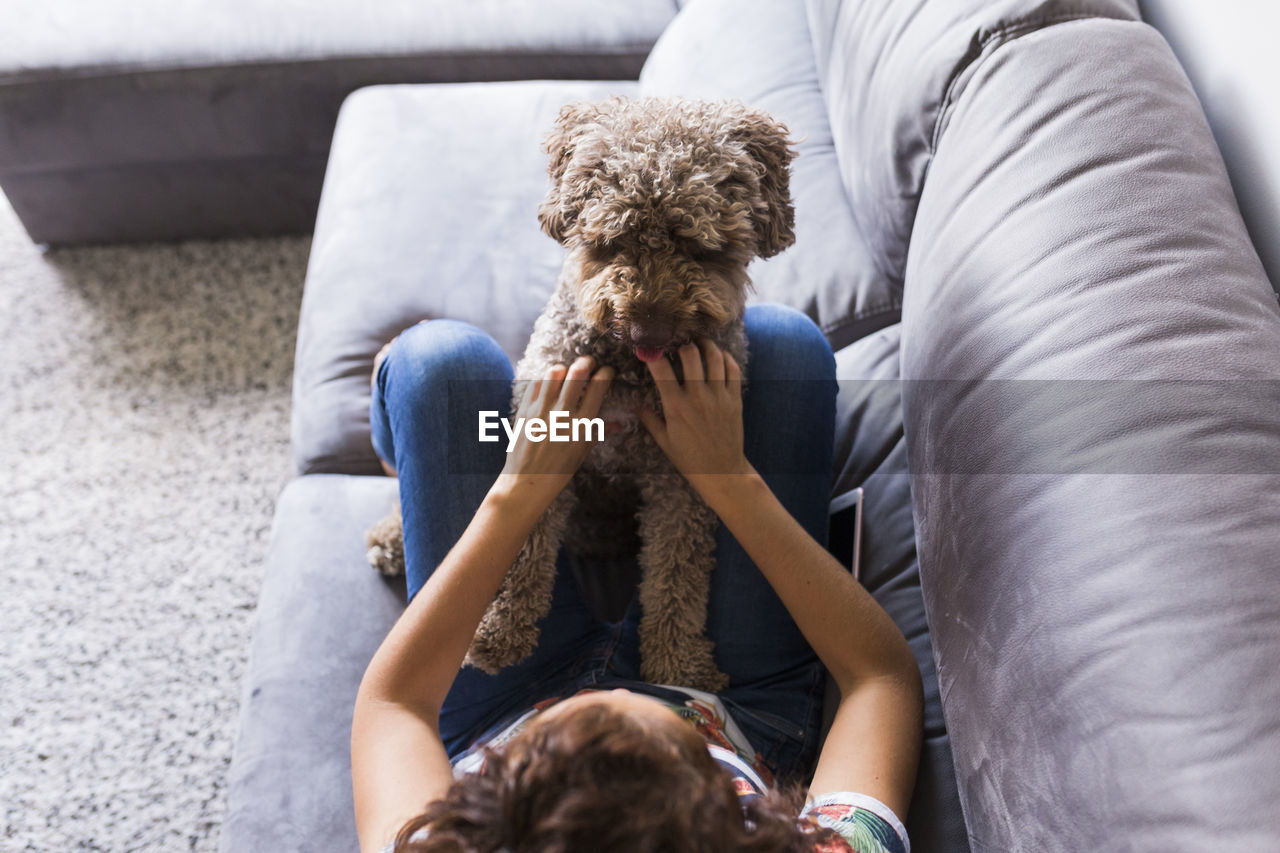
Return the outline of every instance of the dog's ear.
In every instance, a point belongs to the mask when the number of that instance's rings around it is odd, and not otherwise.
[[[588,178],[593,161],[602,160],[602,153],[595,150],[599,145],[583,145],[584,140],[598,128],[599,119],[615,99],[597,104],[584,102],[570,103],[561,108],[553,128],[544,139],[543,145],[550,158],[548,168],[551,185],[545,198],[538,209],[538,218],[544,232],[557,241],[563,243],[582,209],[588,194]]]
[[[730,137],[742,145],[751,162],[745,165],[753,174],[747,181],[758,185],[758,194],[752,204],[758,256],[765,258],[776,255],[795,243],[794,224],[794,209],[789,188],[790,164],[796,155],[787,127],[763,111],[735,102],[728,102],[726,106]]]

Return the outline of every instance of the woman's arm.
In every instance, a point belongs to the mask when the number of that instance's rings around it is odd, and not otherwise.
[[[438,730],[439,713],[484,612],[537,520],[568,482],[590,448],[588,442],[529,442],[521,435],[503,470],[470,524],[393,627],[368,665],[355,702],[351,743],[356,819],[362,852],[376,851],[393,838],[399,827],[447,791],[453,776]],[[546,418],[552,410],[568,411],[575,417],[595,417],[613,372],[610,367],[591,373],[592,361],[583,357],[569,369],[555,367],[546,379],[531,383],[521,411]]]
[[[811,796],[849,789],[881,799],[898,814],[905,816],[914,784],[922,730],[922,689],[916,661],[897,626],[848,571],[789,514],[743,454],[740,371],[734,360],[707,341],[700,348],[690,345],[680,350],[685,382],[677,383],[671,367],[664,359],[648,365],[659,386],[665,417],[644,410],[639,413],[661,447],[720,518],[763,573],[839,687],[841,700],[810,788]]]

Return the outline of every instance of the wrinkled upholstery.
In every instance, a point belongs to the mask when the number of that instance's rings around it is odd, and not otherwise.
[[[1235,206],[1222,162],[1186,78],[1160,36],[1144,24],[1094,20],[1055,25],[1010,40],[972,68],[933,159],[912,237],[902,329],[905,419],[921,570],[962,797],[974,851],[1275,849],[1280,841],[1280,681],[1274,676],[1280,629],[1280,312]],[[1032,379],[1095,380],[1066,386],[1061,407],[1046,406]],[[1181,386],[1151,382],[1158,379],[1200,380]]]
[[[853,524],[850,490],[861,487],[864,491],[863,521],[859,578],[905,634],[920,667],[925,693],[924,743],[912,805],[904,820],[915,851],[967,851],[965,826],[958,799],[949,737],[943,720],[937,676],[922,594],[910,500],[910,481],[902,419],[900,369],[901,327],[896,325],[866,337],[835,353],[839,384],[830,548],[847,564],[851,563]]]
[[[334,0],[305,4],[213,0],[176,4],[156,0],[106,5],[85,1],[27,4],[19,25],[8,28],[0,61],[0,184],[33,240],[57,244],[308,232],[314,222],[328,148],[341,99],[359,87],[380,83],[547,78],[634,79],[652,43],[675,12],[673,0],[632,0],[603,3],[569,0],[531,4],[486,0],[403,3],[379,0],[356,7]]]

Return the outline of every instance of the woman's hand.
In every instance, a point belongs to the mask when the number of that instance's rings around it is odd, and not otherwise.
[[[581,465],[593,445],[587,436],[577,441],[530,440],[525,429],[520,429],[494,489],[518,492],[548,505],[564,488]],[[594,358],[582,355],[567,368],[563,365],[554,365],[544,377],[527,383],[516,416],[527,420],[537,418],[549,423],[553,411],[567,412],[570,419],[597,417],[615,370],[608,365],[595,370]]]
[[[649,370],[656,382],[663,408],[662,416],[646,408],[637,409],[637,414],[663,451],[698,492],[714,506],[712,493],[735,478],[755,473],[744,455],[743,440],[741,369],[734,359],[709,340],[701,338],[697,344],[687,344],[678,350],[683,370],[683,384],[677,381],[671,364],[664,358],[648,363]]]

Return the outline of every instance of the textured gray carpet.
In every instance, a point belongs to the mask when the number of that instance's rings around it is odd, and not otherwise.
[[[239,693],[275,496],[288,478],[288,406],[295,328],[309,241],[297,239],[66,250],[40,254],[0,195],[0,671],[0,851],[215,850],[225,798],[225,779],[235,735]]]

